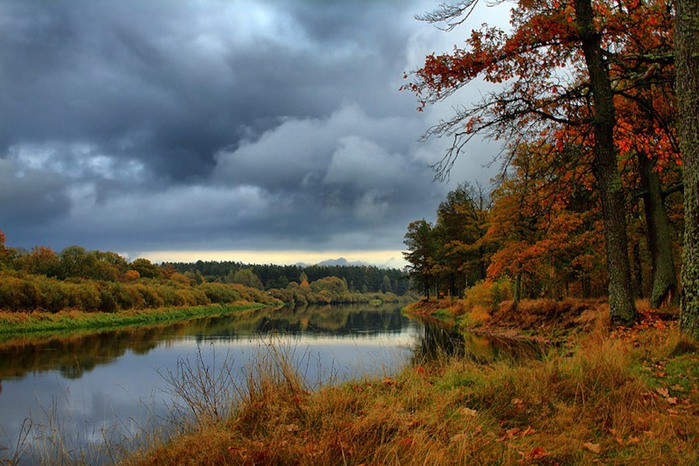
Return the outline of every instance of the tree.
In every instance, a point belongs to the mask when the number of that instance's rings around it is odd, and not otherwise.
[[[498,245],[498,250],[493,254],[488,271],[489,279],[507,276],[512,279],[514,300],[518,301],[525,291],[531,298],[543,295],[558,297],[566,295],[571,282],[579,282],[582,295],[589,295],[589,283],[594,272],[599,270],[599,232],[595,229],[598,210],[590,207],[595,203],[589,202],[591,175],[584,169],[561,169],[559,173],[550,171],[552,166],[561,166],[561,156],[547,144],[522,143],[512,151],[510,168],[493,194],[493,204],[489,213],[487,239]],[[560,159],[558,165],[551,162],[552,158]]]
[[[24,270],[30,273],[55,277],[60,273],[61,262],[58,255],[50,248],[42,246],[35,246],[30,253],[17,258],[14,262],[14,267],[20,270]]]
[[[299,278],[300,286],[305,287],[309,287],[309,280],[307,275],[303,270],[299,276]]]
[[[681,330],[699,339],[699,0],[677,0],[675,57],[677,73],[676,88],[678,103],[678,132],[683,168],[685,220],[683,262],[682,267],[682,287],[680,325]]]
[[[392,292],[391,279],[387,276],[389,275],[384,275],[382,281],[381,291],[385,293]]]
[[[630,74],[630,67],[616,65],[633,63],[633,71],[642,77],[650,73],[653,67],[666,58],[628,52],[639,30],[644,32],[657,21],[657,12],[668,6],[665,0],[621,0],[614,2],[583,0],[520,0],[512,11],[511,22],[513,29],[510,33],[486,26],[471,32],[464,48],[456,48],[453,53],[427,56],[423,67],[412,74],[413,80],[405,86],[417,95],[422,107],[450,97],[458,90],[478,77],[501,86],[499,90],[490,94],[481,102],[468,107],[458,107],[455,116],[430,128],[425,136],[448,136],[454,138],[451,147],[435,168],[441,177],[447,173],[468,142],[477,134],[517,141],[525,134],[539,132],[543,135],[574,127],[592,153],[591,163],[602,208],[609,275],[609,299],[613,323],[630,324],[636,316],[630,277],[624,200],[614,136],[616,119],[614,96],[629,90],[615,85],[622,74],[634,87],[639,80]],[[465,22],[478,0],[473,0],[452,5],[443,5],[436,11],[419,18],[436,23],[445,23],[450,31]]]
[[[137,258],[131,262],[129,267],[134,270],[138,272],[141,278],[159,278],[161,274],[160,268],[149,260],[145,258]]]
[[[0,229],[0,268],[4,267],[6,264],[9,255],[5,245],[6,238],[4,233]]]
[[[249,268],[245,268],[237,271],[234,274],[231,282],[244,285],[250,287],[258,289],[262,289],[263,287],[262,283],[256,274]]]
[[[87,278],[91,277],[93,268],[95,264],[95,257],[89,254],[83,247],[77,246],[70,246],[63,249],[60,254],[60,273],[59,277],[63,279],[71,277],[83,278]]]
[[[488,251],[483,241],[486,231],[486,220],[485,197],[481,190],[473,187],[466,183],[458,185],[456,189],[448,193],[445,200],[439,205],[437,213],[437,220],[434,230],[436,245],[435,260],[439,266],[445,291],[450,295],[461,295],[467,285],[485,279],[488,259]]]
[[[417,288],[429,299],[430,295],[430,291],[435,285],[436,278],[435,243],[432,224],[423,219],[410,223],[404,238],[404,242],[408,251],[403,253],[405,259],[410,265],[407,267],[409,276]]]

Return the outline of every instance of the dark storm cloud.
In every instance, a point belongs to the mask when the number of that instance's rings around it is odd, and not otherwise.
[[[0,229],[7,231],[8,243],[28,247],[38,243],[59,247],[74,243],[101,249],[242,248],[399,247],[407,221],[431,214],[446,188],[431,183],[432,174],[425,165],[436,156],[414,142],[427,125],[410,95],[397,92],[403,71],[412,67],[432,35],[410,17],[431,7],[431,2],[375,1],[306,1],[37,0],[0,0]]]
[[[2,220],[20,230],[29,229],[33,226],[40,228],[54,219],[69,214],[70,202],[66,193],[67,183],[58,176],[49,174],[36,170],[19,170],[11,161],[0,159],[0,204],[2,208]]]

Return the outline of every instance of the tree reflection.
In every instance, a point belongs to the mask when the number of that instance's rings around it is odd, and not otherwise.
[[[268,334],[298,335],[316,334],[341,336],[352,335],[375,335],[387,333],[398,333],[409,324],[409,319],[401,314],[399,306],[394,304],[385,306],[355,305],[251,310],[223,316],[207,317],[173,324],[58,336],[23,337],[0,343],[0,379],[8,377],[20,378],[31,372],[59,371],[64,378],[76,379],[100,365],[111,363],[129,351],[135,354],[144,355],[161,345],[189,337],[199,342],[217,340],[228,341]]]
[[[456,330],[454,326],[435,320],[425,320],[424,325],[424,330],[417,344],[413,357],[413,364],[423,364],[427,362],[443,361],[450,358],[467,358],[474,361],[485,363],[498,359],[506,358],[517,360],[524,358],[539,357],[546,351],[546,346],[536,342],[465,333]]]

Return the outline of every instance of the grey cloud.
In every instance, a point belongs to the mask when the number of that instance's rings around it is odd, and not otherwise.
[[[391,30],[371,29],[347,12],[347,4],[325,8],[313,7],[314,14],[306,16],[287,11],[287,2],[245,5],[216,1],[199,8],[191,2],[27,2],[6,2],[5,45],[0,45],[0,54],[11,63],[0,74],[5,91],[1,110],[14,117],[0,131],[0,142],[9,145],[23,139],[86,141],[97,144],[118,155],[120,142],[129,139],[154,170],[175,178],[205,174],[213,165],[212,153],[235,141],[241,126],[264,132],[278,116],[326,115],[348,97],[366,104],[386,100],[383,86],[368,85],[374,79],[382,79],[377,69],[387,58],[373,51],[383,37],[391,37]],[[322,26],[336,34],[316,34],[313,30]],[[344,29],[335,25],[344,18]]]
[[[8,234],[21,234],[29,228],[41,228],[57,218],[67,215],[70,208],[70,202],[67,192],[67,183],[58,176],[31,169],[19,170],[14,162],[0,159],[0,218],[3,225],[9,225]]]
[[[431,214],[448,187],[434,184],[426,164],[440,154],[439,144],[419,145],[415,141],[426,128],[426,114],[417,114],[413,96],[397,92],[402,73],[434,38],[411,16],[432,6],[427,0],[395,1],[250,0],[245,2],[181,0],[76,0],[65,2],[34,0],[0,0],[0,217],[0,228],[8,234],[8,243],[28,247],[43,243],[59,249],[72,243],[100,249],[233,248],[399,248],[407,222]]]

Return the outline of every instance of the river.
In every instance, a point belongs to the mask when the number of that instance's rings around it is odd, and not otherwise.
[[[0,344],[0,461],[18,459],[21,464],[66,462],[109,463],[120,454],[117,450],[134,448],[145,432],[152,432],[168,422],[182,404],[174,386],[188,370],[207,368],[211,381],[219,374],[242,378],[272,354],[283,355],[297,370],[309,388],[359,377],[386,376],[401,370],[406,364],[444,352],[475,357],[491,357],[502,349],[485,339],[469,335],[466,339],[433,325],[427,325],[405,317],[398,305],[373,306],[367,304],[334,306],[254,310],[216,317],[202,318],[170,325],[83,334],[5,338]]]
[[[226,316],[197,319],[172,325],[84,334],[9,339],[0,342],[0,461],[14,457],[19,440],[22,463],[31,464],[70,451],[73,459],[80,458],[88,463],[108,461],[111,453],[103,444],[119,445],[147,430],[156,428],[167,419],[178,400],[173,393],[171,379],[180,375],[184,367],[207,366],[214,372],[223,368],[233,374],[242,373],[268,356],[271,348],[286,355],[304,378],[309,388],[357,377],[384,375],[400,370],[411,358],[417,342],[424,331],[423,325],[402,315],[399,306],[345,305],[289,309],[246,311]]]

